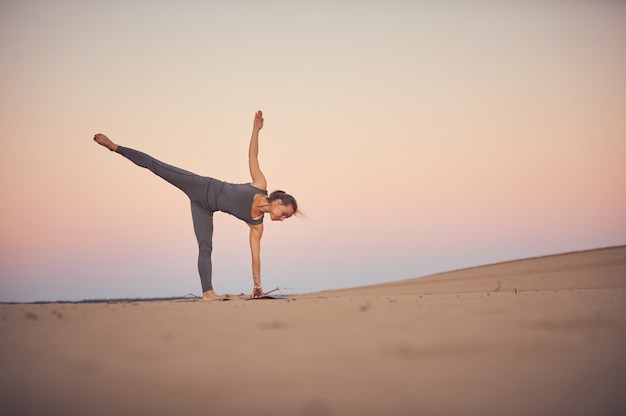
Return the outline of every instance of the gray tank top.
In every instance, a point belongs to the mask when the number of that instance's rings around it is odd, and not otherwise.
[[[254,187],[250,183],[240,184],[234,184],[223,182],[219,190],[217,197],[217,209],[232,215],[252,225],[257,225],[263,223],[263,216],[259,219],[253,219],[251,213],[253,201],[256,194],[260,194],[267,195],[267,191]]]

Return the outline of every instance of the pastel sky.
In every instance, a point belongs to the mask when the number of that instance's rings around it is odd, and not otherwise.
[[[496,262],[626,243],[626,2],[604,0],[527,2],[505,1],[116,1],[0,1],[0,118],[2,141],[0,156],[0,301],[71,300],[201,294],[196,267],[197,248],[187,198],[174,187],[91,141],[96,132],[187,170],[232,182],[248,182],[247,151],[254,111],[261,108],[265,114],[260,159],[271,189],[284,189],[295,196],[307,217],[266,223],[262,249],[262,277],[265,290],[278,287],[299,293],[392,281]],[[252,284],[246,224],[226,214],[215,215],[214,284],[217,293],[250,293]]]

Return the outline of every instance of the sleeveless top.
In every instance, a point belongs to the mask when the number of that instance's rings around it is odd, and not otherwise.
[[[263,216],[259,219],[253,219],[251,214],[252,206],[255,195],[259,194],[268,195],[266,190],[262,190],[253,186],[249,183],[241,184],[235,184],[219,181],[221,183],[218,191],[216,200],[217,206],[217,210],[230,214],[252,225],[257,225],[263,223]]]

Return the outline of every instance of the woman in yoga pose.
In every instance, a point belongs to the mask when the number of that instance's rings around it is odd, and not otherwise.
[[[290,195],[282,191],[275,191],[268,195],[266,179],[260,168],[258,158],[258,146],[259,134],[264,122],[262,112],[258,111],[255,115],[249,149],[249,167],[252,181],[244,184],[232,184],[209,177],[200,176],[159,161],[144,153],[117,145],[103,134],[96,134],[93,139],[99,144],[125,157],[137,165],[148,169],[184,192],[190,199],[193,224],[199,247],[198,267],[204,299],[209,300],[223,298],[214,292],[212,284],[212,266],[211,262],[213,221],[213,212],[220,211],[228,213],[246,222],[250,227],[249,239],[252,261],[253,290],[250,298],[259,298],[265,296],[261,285],[260,264],[260,244],[263,231],[264,214],[269,214],[272,221],[282,221],[294,215],[298,210],[296,200]]]

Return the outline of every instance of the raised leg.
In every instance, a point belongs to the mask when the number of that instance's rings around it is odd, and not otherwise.
[[[208,184],[208,178],[202,177],[193,173],[162,162],[142,152],[133,149],[120,146],[116,146],[116,152],[120,154],[139,166],[147,169],[181,190],[193,201],[201,200],[206,197],[206,192]]]

